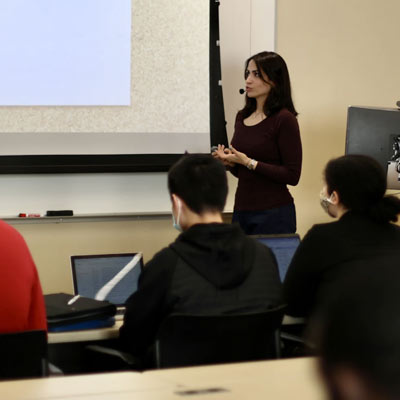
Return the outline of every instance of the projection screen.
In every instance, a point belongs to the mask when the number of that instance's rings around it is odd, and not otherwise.
[[[219,104],[223,121],[222,94],[218,97],[220,89],[216,88],[220,74],[219,49],[210,49],[210,43],[217,43],[218,35],[218,11],[213,0],[152,0],[2,0],[0,8],[0,53],[4,62],[0,63],[0,78],[3,91],[0,95],[0,172],[59,172],[56,166],[73,164],[64,171],[86,171],[82,166],[88,164],[87,172],[101,170],[101,165],[108,164],[107,171],[128,170],[154,170],[162,170],[161,164],[168,164],[184,152],[210,152],[210,91],[213,84],[216,95],[215,108]],[[210,54],[214,54],[214,61],[210,63]],[[214,30],[211,29],[210,21],[214,21]],[[21,168],[10,168],[14,163]]]

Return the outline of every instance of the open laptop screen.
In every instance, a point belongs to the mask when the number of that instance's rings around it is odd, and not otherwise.
[[[138,280],[143,267],[143,261],[140,253],[125,253],[123,254],[89,255],[83,255],[71,256],[72,275],[75,294],[91,298],[104,299],[109,301],[117,306],[123,306],[128,297],[137,290]]]
[[[252,237],[266,246],[271,249],[275,256],[277,261],[281,281],[283,282],[287,271],[294,254],[300,242],[300,237],[296,234],[283,234],[279,235],[253,235]]]

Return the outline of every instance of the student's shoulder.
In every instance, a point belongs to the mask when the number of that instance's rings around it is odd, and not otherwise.
[[[26,246],[25,240],[24,239],[22,235],[13,227],[5,222],[1,220],[0,221],[0,240],[4,245],[8,245],[9,242],[12,241],[16,244],[18,244],[18,243],[22,246]]]
[[[168,246],[158,252],[144,265],[140,280],[142,285],[159,283],[162,282],[166,284],[170,279],[171,275],[172,276],[176,266],[176,256],[172,250]]]
[[[19,236],[19,234],[17,230],[10,225],[5,222],[6,221],[0,220],[0,232],[3,233],[9,233],[14,234]]]
[[[333,222],[319,223],[315,224],[310,228],[310,232],[317,232],[317,233],[329,231],[333,230],[340,229],[338,222],[340,221],[331,221]]]
[[[148,267],[163,269],[161,268],[167,268],[176,263],[176,257],[177,259],[176,253],[172,250],[170,246],[168,246],[155,253],[151,260],[146,263],[144,269],[145,267],[145,271]]]
[[[333,222],[316,224],[311,227],[304,237],[303,240],[323,241],[329,239],[331,240],[344,232],[342,224],[338,220]]]

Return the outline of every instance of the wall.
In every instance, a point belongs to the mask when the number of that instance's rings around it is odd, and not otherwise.
[[[298,216],[298,231],[303,235],[314,223],[328,220],[319,205],[319,192],[322,185],[322,170],[328,159],[344,154],[347,110],[348,105],[358,105],[384,107],[395,107],[396,101],[400,99],[400,78],[398,68],[400,64],[400,54],[398,50],[400,4],[399,0],[388,0],[381,2],[374,0],[303,0],[299,2],[288,0],[279,0],[277,8],[277,50],[286,60],[290,70],[295,103],[299,116],[303,144],[304,156],[302,176],[299,185],[291,191],[296,201]]]
[[[134,252],[139,251],[143,253],[145,263],[149,260],[155,252],[175,239],[177,231],[172,228],[171,215],[166,216],[114,219],[105,220],[101,219],[81,222],[43,223],[36,221],[20,223],[14,225],[24,236],[30,248],[38,269],[43,289],[46,293],[61,292],[72,293],[72,281],[70,265],[70,256],[82,254],[105,254],[123,252]]]
[[[298,2],[287,0],[278,0],[277,5],[276,50],[286,59],[291,74],[295,105],[300,113],[299,118],[303,143],[304,157],[302,177],[298,186],[291,190],[296,202],[298,217],[298,231],[302,235],[315,223],[329,220],[319,206],[318,194],[322,185],[321,172],[327,160],[344,152],[347,105],[393,106],[400,99],[398,69],[400,55],[397,50],[400,30],[397,19],[400,14],[400,2],[393,0],[382,2],[374,0],[305,0]],[[25,237],[33,253],[46,292],[70,289],[68,262],[69,255],[81,252],[99,252],[143,250],[146,261],[160,248],[170,242],[176,235],[168,217],[141,220],[98,222],[85,222],[73,224],[15,225]],[[253,11],[257,16],[262,15],[257,8],[263,2],[246,0],[223,0],[221,7],[221,48],[223,68],[223,83],[228,131],[231,136],[233,119],[243,100],[237,91],[243,85],[242,70],[244,59],[254,52],[261,50],[259,41],[252,49],[251,44],[249,7],[254,6]],[[228,206],[228,211],[232,206],[232,198],[235,182],[232,178]],[[264,35],[262,26],[251,34],[259,40]]]

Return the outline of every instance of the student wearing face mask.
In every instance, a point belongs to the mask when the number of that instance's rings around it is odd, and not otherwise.
[[[172,204],[173,226],[182,232],[174,242],[156,254],[146,265],[140,279],[137,291],[127,300],[123,326],[120,330],[120,341],[124,349],[141,358],[145,357],[147,350],[153,343],[159,327],[164,318],[172,313],[207,314],[240,313],[261,311],[282,304],[281,284],[275,258],[269,249],[245,235],[239,226],[223,223],[222,216],[228,190],[226,173],[224,165],[210,155],[184,155],[168,172],[168,185]]]
[[[400,212],[400,200],[393,196],[385,196],[386,188],[386,176],[380,164],[370,157],[359,155],[347,155],[331,160],[327,165],[324,172],[325,185],[320,194],[320,204],[331,217],[338,219],[334,222],[315,225],[306,234],[298,248],[289,267],[284,284],[284,294],[288,305],[287,314],[304,318],[317,311],[324,312],[324,303],[341,294],[341,289],[349,279],[363,275],[367,269],[374,268],[378,274],[381,267],[397,268],[400,257],[400,227],[394,224]],[[371,296],[379,296],[379,293],[371,293]]]

